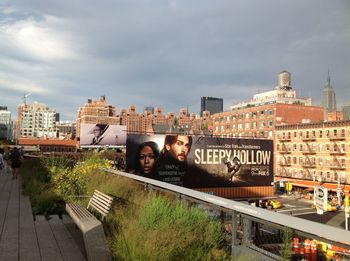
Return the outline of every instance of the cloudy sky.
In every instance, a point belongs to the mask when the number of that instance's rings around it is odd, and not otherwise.
[[[36,0],[0,0],[0,105],[5,105],[17,118],[16,105],[23,102],[23,95],[29,92],[28,103],[43,102],[60,113],[62,120],[73,120],[77,111],[89,98],[96,99],[106,94],[107,102],[116,106],[117,111],[134,103],[140,113],[146,105],[161,106],[165,113],[189,107],[190,112],[199,113],[201,96],[224,97],[224,108],[228,109],[230,105],[250,99],[254,93],[271,90],[276,86],[278,73],[283,70],[292,72],[292,87],[303,97],[312,97],[314,104],[319,105],[323,88],[326,82],[328,67],[330,71],[331,82],[336,93],[338,107],[350,101],[350,1],[302,0],[287,1],[273,0],[254,0],[246,1],[221,0],[217,1],[207,0],[69,0],[58,1]]]

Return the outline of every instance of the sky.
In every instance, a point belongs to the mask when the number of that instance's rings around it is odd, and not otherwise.
[[[12,118],[17,118],[16,106],[23,102],[23,95],[30,93],[26,103],[41,102],[60,113],[61,120],[74,120],[79,107],[84,105],[88,99],[97,99],[104,94],[108,103],[116,106],[117,112],[133,104],[139,113],[147,106],[161,107],[164,113],[171,112],[178,113],[181,108],[189,108],[190,113],[200,113],[200,96],[210,96],[224,98],[224,110],[228,110],[229,106],[251,99],[255,93],[273,90],[277,84],[278,73],[284,70],[291,72],[292,86],[300,97],[311,97],[315,106],[321,104],[322,90],[325,86],[329,70],[339,109],[350,100],[350,1],[302,0],[285,1],[275,0],[233,0],[99,0],[65,0],[61,1],[33,0],[0,0],[0,105],[7,106],[12,113]]]

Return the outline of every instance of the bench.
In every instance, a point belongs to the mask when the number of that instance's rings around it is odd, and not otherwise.
[[[67,212],[81,231],[83,235],[87,257],[88,260],[97,260],[101,261],[108,260],[112,260],[110,253],[106,245],[106,240],[102,224],[88,209],[95,211],[101,214],[102,221],[106,216],[110,210],[113,198],[97,190],[95,190],[93,195],[90,199],[87,207],[86,208],[80,205],[72,203],[66,203],[66,210]]]

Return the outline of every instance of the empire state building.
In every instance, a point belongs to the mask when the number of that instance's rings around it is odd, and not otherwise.
[[[327,82],[323,90],[322,105],[324,109],[324,117],[325,121],[327,118],[327,114],[330,112],[336,111],[336,102],[335,93],[330,83],[330,79],[329,72],[328,73]]]

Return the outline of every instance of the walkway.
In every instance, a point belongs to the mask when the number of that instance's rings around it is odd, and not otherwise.
[[[82,238],[77,234],[78,230],[75,228],[72,220],[65,216],[62,220],[58,216],[54,216],[48,221],[42,216],[36,216],[35,221],[32,214],[31,205],[28,197],[23,195],[20,183],[20,179],[12,179],[8,168],[0,171],[0,261],[23,260],[21,261],[52,260],[86,260],[82,245]]]

